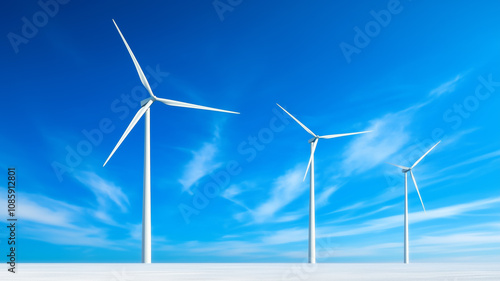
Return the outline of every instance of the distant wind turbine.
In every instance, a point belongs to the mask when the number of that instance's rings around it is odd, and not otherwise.
[[[315,238],[315,214],[314,175],[314,153],[319,139],[329,139],[334,138],[371,132],[372,131],[367,131],[351,133],[340,134],[336,134],[320,136],[315,134],[297,119],[282,107],[278,103],[277,105],[291,117],[306,131],[314,137],[308,141],[311,145],[311,152],[310,157],[303,180],[304,181],[310,168],[311,169],[310,178],[310,188],[309,223],[309,254],[308,252],[309,263],[316,263]]]
[[[142,101],[141,102],[141,107],[136,114],[112,151],[103,166],[107,163],[120,145],[142,116],[145,114],[145,131],[144,154],[144,169],[143,192],[142,245],[142,263],[151,263],[151,218],[150,173],[150,107],[156,100],[170,106],[182,107],[207,110],[238,114],[240,113],[208,107],[156,97],[153,93],[149,84],[140,66],[128,44],[114,20],[113,21],[132,59],[141,81],[144,86],[150,95],[150,97]]]
[[[428,153],[438,145],[442,141],[440,141],[434,145],[410,167],[407,167],[390,163],[386,163],[395,166],[402,169],[402,173],[404,173],[404,182],[405,186],[404,191],[405,200],[404,219],[404,263],[407,264],[409,263],[409,247],[408,216],[408,203],[407,180],[407,172],[410,172],[413,181],[424,211],[425,213],[425,207],[420,194],[415,178],[412,172],[412,170]]]

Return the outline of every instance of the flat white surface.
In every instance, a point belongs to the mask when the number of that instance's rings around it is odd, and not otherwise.
[[[465,263],[433,263],[395,264],[353,263],[349,264],[341,263],[321,263],[317,264],[299,263],[263,263],[259,264],[251,263],[214,263],[202,263],[134,264],[71,264],[18,264],[18,273],[14,274],[7,272],[7,266],[2,266],[0,273],[0,280],[32,280],[43,281],[48,280],[55,281],[62,280],[67,281],[74,280],[97,281],[104,280],[108,281],[143,280],[155,281],[160,280],[315,280],[415,280],[429,281],[438,280],[442,281],[477,280],[500,280],[500,264],[496,263],[477,264]]]

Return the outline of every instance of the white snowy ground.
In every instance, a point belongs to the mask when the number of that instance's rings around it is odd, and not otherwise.
[[[4,280],[69,281],[75,280],[96,281],[129,281],[186,280],[340,280],[423,280],[427,281],[438,280],[442,281],[475,280],[500,280],[500,264],[496,263],[454,263],[442,264],[438,263],[404,264],[381,264],[353,263],[349,264],[331,263],[325,263],[313,265],[292,263],[286,264],[274,264],[218,263],[214,264],[206,263],[200,263],[139,264],[69,264],[19,264],[17,274],[8,273],[6,265],[0,272],[0,280]]]

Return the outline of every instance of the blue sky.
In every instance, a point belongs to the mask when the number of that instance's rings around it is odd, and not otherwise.
[[[153,262],[301,262],[307,259],[309,182],[301,182],[309,155],[309,135],[277,107],[277,102],[319,135],[370,130],[374,133],[320,141],[316,153],[316,217],[318,262],[403,262],[403,173],[385,161],[408,166],[439,140],[443,141],[413,170],[427,211],[423,211],[413,185],[409,183],[410,259],[415,262],[500,261],[499,131],[500,85],[500,6],[497,1],[466,2],[444,1],[360,1],[354,3],[325,1],[150,1],[134,2],[62,1],[43,7],[36,2],[4,1],[1,13],[3,84],[0,131],[1,170],[14,166],[18,172],[19,262],[140,262],[141,249],[143,138],[144,123],[141,119],[104,169],[102,165],[146,96],[130,58],[111,20],[115,19],[149,79],[156,96],[241,112],[237,115],[170,107],[156,102],[151,108],[152,204]],[[0,194],[6,194],[6,181],[0,184]],[[3,198],[0,207],[6,209]]]

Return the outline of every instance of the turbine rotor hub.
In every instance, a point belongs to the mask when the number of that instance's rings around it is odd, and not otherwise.
[[[155,101],[156,99],[154,97],[150,97],[148,98],[147,98],[143,100],[140,102],[142,108],[142,106],[143,106],[151,100]]]
[[[307,142],[312,143],[318,140],[319,137],[317,136],[312,138]]]

